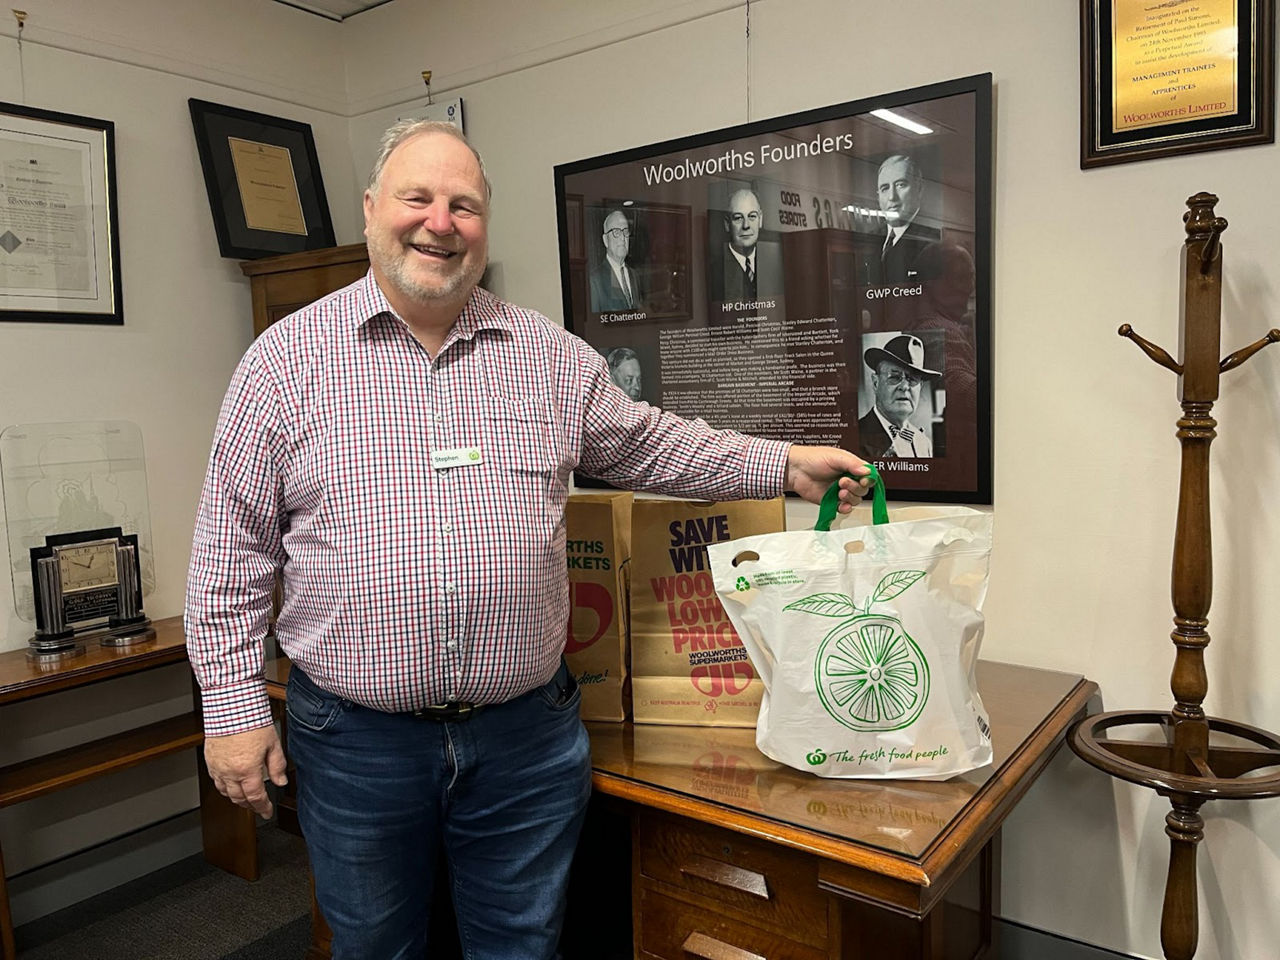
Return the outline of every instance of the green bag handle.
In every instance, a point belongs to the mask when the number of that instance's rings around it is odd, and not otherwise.
[[[889,519],[884,488],[880,475],[874,464],[868,463],[872,488],[873,510],[873,524],[878,525],[888,523]],[[817,531],[829,531],[832,522],[838,514],[839,496],[839,478],[826,492],[820,505],[819,515],[814,528]],[[845,473],[844,475],[857,480],[852,474]]]

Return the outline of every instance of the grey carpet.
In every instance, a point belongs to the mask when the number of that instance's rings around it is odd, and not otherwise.
[[[302,841],[270,826],[259,831],[260,879],[252,884],[207,865],[195,856],[18,929],[19,960],[299,960],[309,942],[310,898],[305,851]]]

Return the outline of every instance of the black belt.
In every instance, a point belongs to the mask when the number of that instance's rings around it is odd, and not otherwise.
[[[421,707],[412,711],[414,717],[434,720],[440,722],[460,721],[468,719],[475,713],[481,710],[486,705],[462,701],[454,701],[439,705],[432,705]]]

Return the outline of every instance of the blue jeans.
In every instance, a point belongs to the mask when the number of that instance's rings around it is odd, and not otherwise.
[[[564,664],[549,683],[506,703],[487,707],[464,720],[448,722],[370,710],[320,689],[295,666],[286,690],[290,750],[297,769],[299,818],[310,856],[318,904],[333,933],[333,960],[420,960],[424,956],[434,868],[441,843],[448,862],[460,940],[466,960],[549,960],[556,957],[570,866],[590,792],[589,740],[578,715],[579,691]]]

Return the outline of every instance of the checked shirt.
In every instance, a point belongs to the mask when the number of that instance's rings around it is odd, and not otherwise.
[[[197,518],[188,582],[185,623],[191,662],[202,688],[206,733],[212,737],[264,726],[272,722],[261,665],[275,570],[284,571],[285,601],[276,629],[283,650],[316,684],[356,703],[393,713],[448,701],[504,702],[548,681],[559,664],[568,613],[564,513],[571,471],[579,469],[623,487],[710,499],[768,498],[782,491],[788,444],[715,429],[630,400],[613,384],[603,359],[592,347],[540,315],[511,305],[477,288],[434,360],[417,342],[370,275],[270,327],[249,349],[234,375],[220,412]],[[479,449],[471,464],[442,468],[440,453]]]

